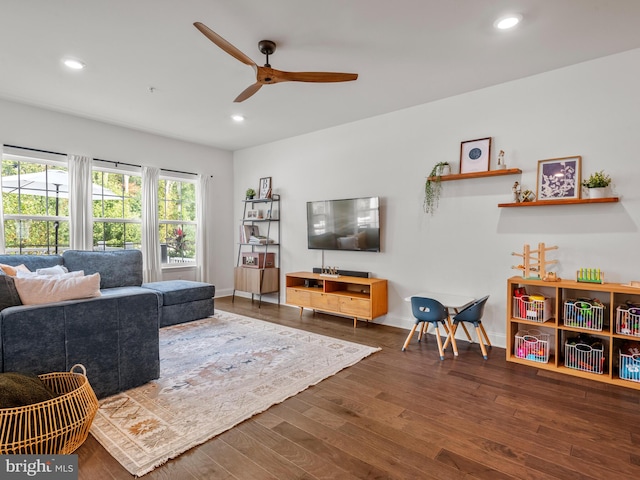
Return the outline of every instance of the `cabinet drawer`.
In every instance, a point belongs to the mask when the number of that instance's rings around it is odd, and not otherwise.
[[[311,294],[310,292],[293,288],[286,288],[286,303],[298,306],[311,307]]]
[[[340,298],[339,305],[340,312],[343,313],[360,317],[370,317],[370,308],[371,304],[370,300],[361,299],[345,297],[346,298]]]
[[[311,306],[320,310],[333,311],[335,312],[338,311],[338,298],[334,295],[329,295],[322,293],[312,295],[311,300]]]

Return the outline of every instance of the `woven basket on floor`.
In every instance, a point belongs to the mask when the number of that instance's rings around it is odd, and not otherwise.
[[[60,396],[53,399],[38,403],[21,407],[0,409],[0,454],[69,454],[75,451],[86,439],[98,408],[98,400],[86,376],[86,369],[80,364],[73,366],[69,372],[52,373],[39,375],[44,384]],[[74,373],[75,368],[81,369],[82,373]]]

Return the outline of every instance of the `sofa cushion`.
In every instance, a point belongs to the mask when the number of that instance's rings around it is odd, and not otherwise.
[[[14,278],[16,288],[21,300],[24,305],[35,305],[58,302],[68,300],[96,297],[101,295],[100,290],[100,274],[95,274],[86,276],[58,278],[48,276],[44,276],[32,278]]]
[[[28,270],[35,271],[38,269],[52,267],[56,265],[63,265],[63,258],[59,255],[11,255],[5,254],[0,256],[0,263],[13,266],[17,266],[22,264],[26,266]]]
[[[10,276],[4,275],[0,275],[0,311],[6,308],[13,306],[17,306],[22,304],[18,293],[15,286],[14,278]]]
[[[154,290],[162,294],[163,300],[163,305],[173,305],[191,302],[199,300],[208,300],[214,297],[215,291],[214,286],[208,283],[184,280],[166,280],[168,281],[152,282],[142,284],[143,288]]]
[[[87,276],[94,273],[100,273],[101,279],[100,288],[104,289],[123,286],[140,286],[142,283],[142,254],[140,250],[122,250],[107,252],[99,252],[72,250],[68,250],[63,253],[64,264],[70,271],[83,270]]]

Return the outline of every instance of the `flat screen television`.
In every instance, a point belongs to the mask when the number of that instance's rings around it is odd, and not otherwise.
[[[380,226],[379,197],[365,197],[361,198],[316,201],[307,202],[307,233],[309,249],[380,252]]]

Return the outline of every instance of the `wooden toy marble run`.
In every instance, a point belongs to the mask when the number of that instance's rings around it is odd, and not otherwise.
[[[526,243],[523,248],[523,253],[512,252],[513,256],[521,257],[523,260],[522,264],[516,266],[512,266],[513,269],[522,270],[523,272],[523,277],[527,279],[534,279],[536,278],[543,279],[547,278],[547,265],[557,264],[558,260],[546,260],[546,252],[558,249],[558,246],[546,247],[544,243],[539,243],[537,250],[531,250],[530,245]]]

